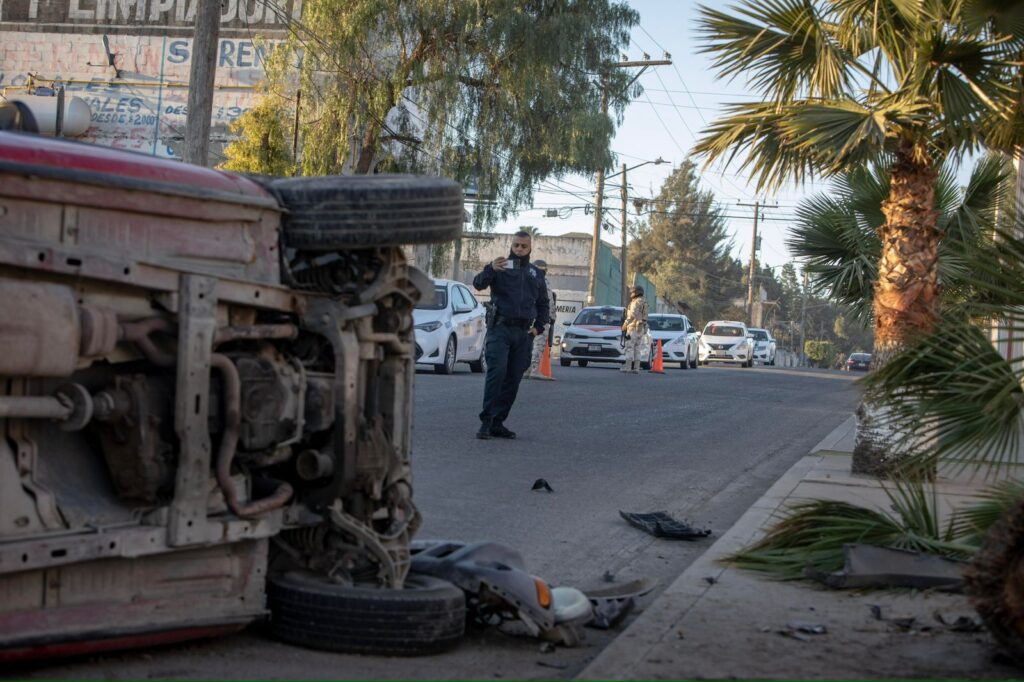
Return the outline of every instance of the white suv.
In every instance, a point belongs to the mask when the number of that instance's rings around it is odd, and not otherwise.
[[[754,343],[754,360],[761,362],[765,365],[775,365],[776,355],[776,343],[768,330],[759,328],[748,328],[749,334],[753,337]]]
[[[707,323],[701,336],[699,346],[699,364],[706,364],[710,362],[717,362],[738,363],[742,366],[749,367],[753,366],[754,354],[754,343],[748,332],[746,325],[742,322],[734,321],[712,321]]]

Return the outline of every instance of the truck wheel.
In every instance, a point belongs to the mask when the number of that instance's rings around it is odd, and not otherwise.
[[[579,360],[577,364],[581,367],[585,367],[588,365],[589,361],[587,360]]]
[[[343,249],[446,242],[458,238],[463,228],[463,196],[461,186],[456,182],[441,178],[406,175],[361,175],[287,178],[270,180],[267,184],[288,211],[283,220],[283,233],[285,246],[304,250],[331,251]]]
[[[410,573],[402,590],[338,585],[307,571],[294,571],[270,577],[268,581],[268,602],[271,613],[270,631],[283,641],[315,649],[362,654],[407,655],[434,653],[454,646],[463,635],[465,626],[465,599],[463,591],[445,580]]]
[[[1018,504],[992,526],[982,547],[964,573],[966,591],[972,604],[995,639],[1018,664],[1024,664],[1024,504]]]
[[[571,366],[571,361],[570,359],[560,358],[560,365],[563,367],[567,367]]]

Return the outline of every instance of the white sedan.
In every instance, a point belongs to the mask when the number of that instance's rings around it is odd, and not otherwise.
[[[754,341],[754,360],[762,362],[765,365],[775,365],[776,355],[776,343],[768,330],[760,328],[748,328],[748,332]]]
[[[420,301],[413,313],[416,344],[416,363],[432,365],[437,374],[451,374],[457,362],[467,362],[472,372],[480,373],[485,371],[484,342],[486,334],[486,310],[463,283],[438,278],[434,282],[435,288],[433,300]]]
[[[679,362],[681,369],[697,368],[699,355],[698,342],[698,336],[690,321],[685,315],[673,314],[650,314],[648,320],[648,324],[652,341],[651,358],[655,355],[658,340],[662,340],[663,358],[664,362]]]
[[[754,348],[753,339],[749,336],[745,323],[737,321],[712,321],[707,323],[700,338],[700,363],[717,362],[737,363],[744,367],[752,367],[754,360],[753,354]]]

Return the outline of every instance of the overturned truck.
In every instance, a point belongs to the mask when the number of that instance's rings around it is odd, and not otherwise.
[[[465,596],[447,581],[409,574],[411,538],[419,523],[410,476],[410,426],[414,363],[412,309],[431,282],[407,264],[399,245],[447,241],[460,234],[463,218],[461,188],[447,179],[399,176],[254,179],[134,154],[19,133],[0,134],[0,661],[146,645],[236,630],[269,611],[272,632],[286,641],[345,651],[415,653],[443,648],[462,636]]]

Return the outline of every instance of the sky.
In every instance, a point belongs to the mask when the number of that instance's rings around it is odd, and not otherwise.
[[[619,156],[616,169],[662,158],[672,163],[645,166],[627,172],[630,196],[655,197],[663,181],[671,174],[673,166],[687,159],[699,133],[719,116],[724,104],[756,98],[745,82],[720,80],[712,70],[709,57],[699,53],[696,24],[698,2],[694,0],[629,0],[629,4],[640,13],[640,24],[632,29],[630,46],[623,52],[631,60],[643,60],[645,52],[652,59],[663,59],[666,51],[671,55],[672,65],[648,68],[638,80],[645,92],[629,105],[610,147]],[[763,241],[758,262],[777,267],[793,260],[785,245],[786,232],[801,198],[827,190],[827,184],[788,185],[774,194],[756,194],[755,187],[737,168],[714,166],[701,171],[701,187],[713,191],[727,218],[727,229],[733,237],[733,255],[745,263],[749,262],[753,208],[737,204],[761,200],[770,206],[764,210],[758,227]],[[523,225],[535,225],[543,235],[557,235],[575,231],[593,232],[593,215],[585,215],[582,207],[568,211],[565,207],[594,202],[595,177],[575,175],[542,183],[534,197],[534,208],[525,210],[495,228],[499,232],[511,232]],[[620,203],[617,188],[606,188],[605,216],[618,224]],[[618,244],[622,235],[617,229],[603,232],[603,240]],[[548,208],[561,209],[561,217],[544,217]],[[706,0],[706,5],[720,6],[715,0]],[[704,165],[704,159],[696,159],[699,168]]]

